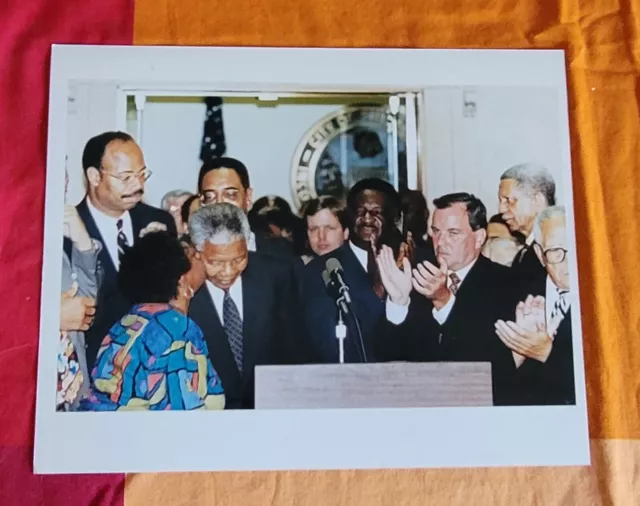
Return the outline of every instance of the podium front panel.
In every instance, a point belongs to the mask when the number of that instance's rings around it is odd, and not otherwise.
[[[289,366],[257,366],[255,373],[255,409],[304,409],[373,408],[448,407],[493,406],[491,371],[491,363],[461,362],[417,363],[393,362],[389,363],[357,364],[317,364]]]

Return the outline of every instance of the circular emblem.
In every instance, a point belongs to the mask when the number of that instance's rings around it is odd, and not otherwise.
[[[295,152],[292,163],[292,194],[295,205],[298,209],[307,201],[320,196],[329,195],[344,199],[349,188],[358,180],[368,177],[376,177],[393,182],[393,164],[388,163],[391,150],[393,130],[391,126],[393,119],[386,106],[366,105],[368,106],[347,106],[327,115],[321,119],[306,132]],[[396,116],[398,124],[398,153],[404,156],[405,134],[403,110]]]

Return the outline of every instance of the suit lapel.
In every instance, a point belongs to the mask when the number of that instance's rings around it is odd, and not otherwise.
[[[84,223],[90,237],[99,241],[100,241],[103,247],[99,255],[99,260],[103,267],[105,278],[110,279],[115,279],[117,275],[117,271],[109,253],[105,242],[94,220],[88,207],[87,200],[86,196],[76,207],[79,215]]]
[[[262,302],[267,301],[269,295],[265,293],[264,283],[260,283],[260,272],[256,255],[250,251],[247,267],[242,275],[243,319],[243,371],[251,371],[256,364],[257,348],[257,341],[261,325],[266,320],[263,316],[265,306]],[[245,381],[249,375],[245,374]]]
[[[143,222],[143,218],[140,212],[141,208],[139,203],[129,211],[131,219],[133,235],[133,240],[134,244],[140,233],[140,231],[147,225]]]

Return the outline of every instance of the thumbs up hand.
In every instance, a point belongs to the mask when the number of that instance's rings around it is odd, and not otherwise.
[[[92,322],[95,314],[95,308],[96,304],[93,298],[77,296],[78,285],[75,281],[70,288],[61,294],[61,307],[60,330],[64,332],[67,331],[86,331]]]

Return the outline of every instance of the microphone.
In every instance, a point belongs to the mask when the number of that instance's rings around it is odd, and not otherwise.
[[[334,299],[341,313],[351,316],[356,329],[359,340],[357,347],[360,355],[365,363],[368,361],[363,339],[362,332],[358,319],[351,305],[352,301],[348,284],[344,281],[344,271],[340,262],[338,259],[332,257],[326,260],[325,269],[322,274],[325,285],[329,293]],[[346,329],[342,321],[342,316],[339,312],[339,321],[336,330],[336,334],[340,342],[340,364],[344,361],[343,341]]]
[[[330,281],[334,283],[339,293],[345,300],[347,304],[351,304],[351,300],[349,288],[343,277],[344,271],[340,262],[338,259],[332,257],[327,260],[325,265]]]
[[[348,285],[344,282],[342,266],[339,261],[333,257],[327,260],[325,269],[322,273],[323,279],[328,292],[335,300],[336,304],[341,311],[345,314],[349,313],[349,304],[351,303],[351,299]]]

